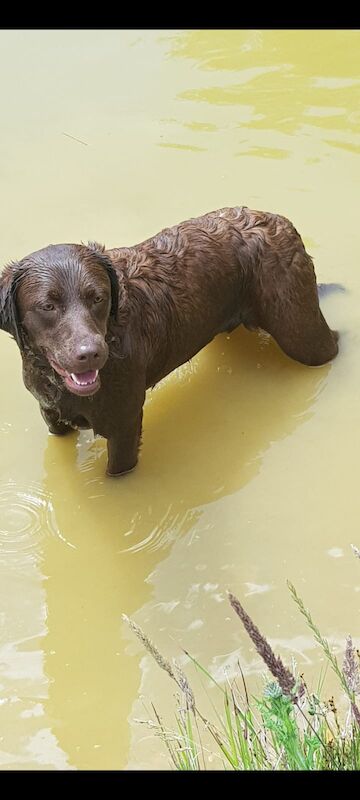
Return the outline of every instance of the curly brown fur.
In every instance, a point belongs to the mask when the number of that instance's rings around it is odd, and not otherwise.
[[[317,366],[330,361],[338,353],[337,334],[329,329],[320,309],[313,265],[294,226],[282,216],[239,207],[221,209],[172,227],[133,247],[108,250],[98,243],[51,245],[6,267],[0,278],[0,327],[14,336],[22,354],[24,384],[39,402],[41,412],[52,433],[62,434],[74,427],[89,427],[108,440],[108,474],[121,474],[135,467],[141,437],[142,411],[146,390],[194,355],[221,332],[228,332],[242,324],[250,329],[260,328],[272,335],[287,355],[303,364]]]

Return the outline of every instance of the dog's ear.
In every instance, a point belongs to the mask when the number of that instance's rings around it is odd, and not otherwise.
[[[110,258],[106,253],[105,246],[98,243],[90,241],[87,246],[91,251],[95,253],[99,262],[105,269],[109,278],[111,286],[111,304],[110,315],[116,319],[118,314],[119,296],[119,280],[115,269]]]
[[[102,264],[107,272],[110,281],[111,289],[111,304],[110,315],[116,320],[118,315],[119,297],[119,282],[117,274],[110,258],[104,254],[102,254],[100,260]]]
[[[19,263],[13,263],[5,267],[0,276],[0,329],[9,333],[15,340],[21,349],[23,346],[23,335],[16,302],[16,292],[21,273]]]

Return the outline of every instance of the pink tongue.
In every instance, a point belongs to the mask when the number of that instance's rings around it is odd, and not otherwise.
[[[94,382],[96,378],[96,371],[94,370],[92,371],[85,372],[80,374],[74,373],[75,376],[77,381],[82,384],[85,384]]]

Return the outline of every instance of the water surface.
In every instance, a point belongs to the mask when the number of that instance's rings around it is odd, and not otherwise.
[[[2,264],[51,243],[96,239],[111,247],[133,244],[174,223],[226,205],[243,205],[284,214],[294,221],[314,259],[319,281],[342,281],[348,291],[324,300],[323,309],[331,325],[341,331],[341,353],[332,365],[313,370],[290,361],[269,338],[239,330],[219,338],[149,394],[145,412],[142,455],[136,472],[118,481],[105,479],[105,443],[86,432],[62,440],[49,436],[33,397],[22,387],[20,353],[7,335],[1,334],[2,389],[0,396],[0,762],[1,769],[81,769],[168,768],[167,753],[149,730],[133,720],[148,718],[151,699],[170,725],[174,706],[172,684],[150,660],[121,620],[122,612],[134,617],[169,659],[187,649],[219,679],[234,672],[239,657],[250,687],[261,687],[263,667],[226,600],[227,588],[237,594],[258,625],[290,665],[292,656],[314,683],[324,662],[290,598],[285,581],[291,579],[341,660],[346,634],[359,635],[360,571],[349,544],[360,545],[358,467],[360,429],[359,216],[360,32],[354,31],[4,31],[0,32],[0,91],[2,114],[0,145]],[[190,666],[187,675],[198,685]],[[335,688],[329,675],[328,693]]]

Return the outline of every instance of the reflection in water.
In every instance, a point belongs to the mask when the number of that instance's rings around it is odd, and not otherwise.
[[[197,111],[201,102],[216,106],[235,106],[241,130],[250,126],[252,142],[256,130],[266,131],[266,139],[271,130],[290,135],[304,131],[304,126],[317,125],[313,129],[314,136],[322,128],[337,132],[337,146],[347,147],[355,136],[359,142],[359,119],[353,114],[354,102],[360,103],[360,74],[354,79],[354,51],[358,46],[358,35],[356,31],[332,31],[334,50],[322,46],[329,33],[324,31],[185,31],[172,37],[168,57],[191,59],[204,73],[203,86],[179,92],[179,100],[195,102]],[[266,157],[266,146],[261,154],[261,145],[253,150],[246,149],[243,154]],[[215,72],[217,85],[210,85],[206,71]],[[333,59],[336,51],[341,54],[341,58]],[[339,133],[343,133],[343,141],[339,140]],[[286,149],[279,149],[279,153],[286,153]],[[307,55],[304,59],[304,45]],[[296,146],[293,140],[291,150]]]
[[[84,434],[76,447],[76,436],[58,440],[50,436],[45,453],[44,491],[53,498],[56,524],[73,549],[64,548],[59,541],[48,539],[42,568],[46,577],[47,635],[44,641],[46,675],[49,679],[49,695],[45,705],[57,739],[71,763],[83,768],[120,766],[129,732],[128,717],[139,682],[138,670],[132,666],[122,638],[121,612],[133,614],[139,606],[146,606],[152,590],[148,579],[169,551],[172,541],[178,544],[184,536],[208,536],[201,519],[208,504],[237,491],[257,474],[263,454],[272,441],[284,436],[306,419],[328,371],[307,369],[288,360],[269,339],[238,330],[229,337],[219,337],[195,361],[193,368],[180,370],[180,379],[172,376],[150,396],[145,413],[143,453],[136,472],[116,482],[103,477],[106,457],[103,439],[92,443],[90,434]],[[251,425],[254,414],[259,424]]]

